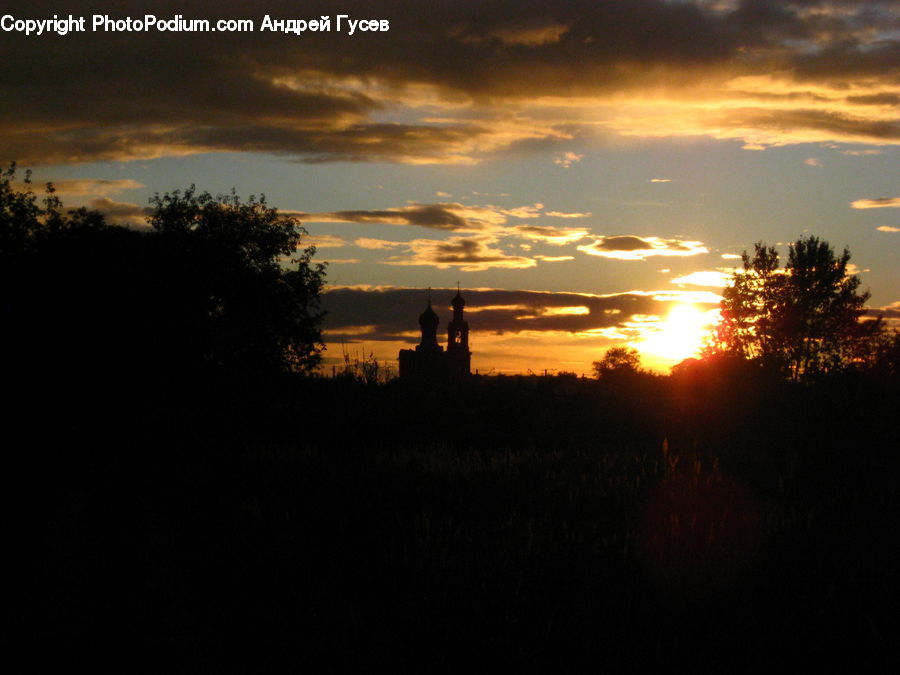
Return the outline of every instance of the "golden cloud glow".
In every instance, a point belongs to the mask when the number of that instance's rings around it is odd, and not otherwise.
[[[533,319],[539,316],[573,316],[586,315],[590,314],[590,309],[585,306],[565,306],[561,307],[547,307],[541,308],[537,314],[528,315],[524,314],[516,317],[517,320],[528,320]]]
[[[693,304],[711,304],[718,305],[722,299],[721,295],[708,291],[662,291],[651,294],[654,300],[669,302],[677,302]]]
[[[580,213],[576,212],[572,213],[568,213],[556,211],[547,211],[545,215],[552,217],[569,219],[572,218],[585,218],[593,216],[591,212]]]
[[[505,208],[493,205],[466,205],[456,202],[429,204],[413,203],[403,206],[377,210],[353,210],[313,213],[298,211],[283,211],[283,215],[314,223],[352,223],[409,226],[463,233],[480,233],[489,232],[533,239],[547,240],[553,243],[568,243],[584,237],[587,232],[584,228],[559,228],[547,226],[527,225],[505,226],[510,218],[527,220],[547,216],[570,219],[589,217],[590,213],[567,213],[558,211],[544,212],[544,204],[538,203],[511,208]]]
[[[708,270],[706,271],[698,271],[672,279],[671,283],[679,285],[692,285],[718,287],[724,288],[729,283],[733,273],[720,270]]]
[[[900,197],[889,198],[883,197],[884,198],[866,199],[860,199],[851,203],[851,207],[855,209],[889,208],[900,208]]]
[[[505,311],[512,312],[527,311],[529,308],[525,305],[486,305],[482,306],[467,307],[465,311],[469,314],[488,311]]]
[[[586,228],[568,228],[534,225],[520,225],[497,230],[501,234],[520,237],[529,240],[540,241],[549,245],[560,246],[573,243],[583,239],[590,234]]]
[[[410,255],[391,256],[385,263],[390,265],[413,266],[433,266],[439,269],[446,269],[456,267],[463,271],[478,271],[497,268],[516,269],[528,268],[536,266],[535,260],[528,257],[509,255],[499,249],[491,247],[498,241],[496,237],[489,235],[480,235],[469,237],[451,237],[445,240],[417,239],[403,244],[410,250]]]
[[[580,162],[584,155],[569,151],[567,151],[562,155],[554,158],[554,164],[561,166],[564,168],[569,168],[574,164]]]
[[[119,202],[106,197],[99,197],[88,202],[88,208],[101,212],[110,222],[134,228],[141,229],[147,228],[147,218],[150,214],[150,209],[130,202]]]
[[[107,197],[118,194],[124,191],[147,187],[142,183],[132,179],[64,179],[52,183],[57,196],[64,197]],[[24,190],[27,186],[23,183],[16,183],[14,187],[18,190]]]
[[[342,237],[336,235],[326,234],[316,234],[304,237],[299,247],[304,248],[308,246],[314,246],[319,249],[326,248],[337,248],[347,246],[348,242]]]
[[[602,237],[589,244],[578,246],[579,251],[592,255],[621,260],[643,260],[652,256],[674,256],[679,257],[696,255],[709,252],[707,248],[700,241],[686,241],[656,237],[640,237],[632,235],[618,235]]]
[[[358,238],[354,241],[354,245],[361,248],[372,250],[387,250],[405,246],[404,242],[385,240],[370,238]]]

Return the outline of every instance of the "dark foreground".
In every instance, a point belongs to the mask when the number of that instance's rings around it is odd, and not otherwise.
[[[168,403],[114,404],[107,410],[84,403],[8,435],[7,509],[15,543],[6,553],[22,568],[15,574],[16,628],[4,635],[8,647],[24,647],[33,671],[51,662],[83,663],[93,670],[176,672],[284,672],[375,669],[426,672],[664,669],[673,666],[747,671],[774,666],[888,669],[898,659],[898,525],[896,389],[884,384],[847,382],[805,391],[781,385],[702,385],[653,378],[604,385],[565,378],[484,380],[438,391],[337,381],[215,387],[184,392]]]

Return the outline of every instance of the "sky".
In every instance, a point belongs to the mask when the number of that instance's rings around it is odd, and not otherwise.
[[[429,287],[444,330],[458,282],[466,299],[474,367],[481,372],[588,372],[611,345],[636,346],[646,366],[662,371],[694,353],[714,316],[722,288],[755,241],[777,244],[785,260],[787,244],[811,233],[849,251],[872,308],[900,315],[900,0],[644,0],[494,1],[184,2],[108,0],[101,2],[4,3],[0,51],[0,159],[33,169],[36,182],[53,181],[66,205],[95,207],[123,226],[142,227],[150,196],[195,184],[199,190],[266,196],[268,204],[300,220],[326,269],[325,368],[349,355],[373,355],[392,366],[399,350],[415,343]],[[254,31],[92,31],[94,14],[115,19],[170,19],[252,20]],[[14,21],[54,17],[86,17],[86,32],[23,34]],[[329,19],[328,30],[264,31],[266,19]],[[347,17],[337,26],[338,14],[389,30],[349,30]]]

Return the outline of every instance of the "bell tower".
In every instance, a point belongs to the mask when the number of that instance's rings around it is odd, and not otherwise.
[[[448,370],[451,377],[463,377],[469,375],[471,371],[471,352],[469,348],[469,328],[468,323],[464,318],[465,301],[462,296],[458,285],[458,291],[452,301],[453,317],[448,326],[447,354]]]

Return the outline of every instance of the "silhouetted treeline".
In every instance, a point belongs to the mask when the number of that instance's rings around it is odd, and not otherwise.
[[[778,662],[796,668],[838,663],[847,667],[886,667],[892,658],[898,585],[896,545],[897,469],[896,388],[859,381],[810,388],[767,378],[734,380],[721,373],[719,381],[639,376],[612,383],[566,377],[490,377],[442,386],[364,385],[349,379],[272,378],[264,388],[210,390],[188,419],[127,434],[44,431],[17,439],[34,460],[16,487],[38,563],[35,584],[26,586],[25,622],[39,628],[40,641],[72,655],[103,659],[121,648],[132,669],[241,672],[307,668],[454,671],[476,664],[525,670],[691,666],[746,670]]]

